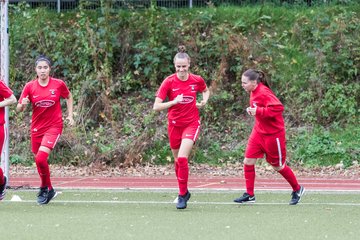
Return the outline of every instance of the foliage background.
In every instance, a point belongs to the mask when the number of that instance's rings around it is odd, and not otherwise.
[[[172,162],[167,140],[166,127],[166,112],[156,113],[151,110],[155,92],[164,78],[173,72],[172,60],[179,44],[185,44],[192,59],[192,72],[203,76],[213,93],[206,108],[202,110],[202,133],[193,153],[192,162],[219,164],[230,163],[242,160],[247,137],[251,130],[252,120],[245,113],[249,96],[241,88],[240,77],[243,71],[249,68],[261,69],[267,73],[274,91],[286,107],[285,116],[288,132],[288,153],[290,164],[310,166],[342,163],[345,167],[355,164],[360,157],[359,103],[360,97],[360,3],[346,1],[339,5],[335,4],[309,7],[302,4],[295,6],[280,6],[269,4],[239,7],[214,7],[172,10],[153,7],[143,10],[113,10],[107,5],[109,1],[101,1],[102,6],[96,10],[87,10],[83,4],[78,10],[59,14],[41,8],[33,9],[22,3],[10,9],[10,85],[18,98],[25,83],[35,77],[34,60],[37,55],[46,53],[53,61],[53,75],[66,81],[75,98],[76,128],[66,128],[62,138],[51,157],[53,163],[80,165],[94,164],[123,166],[144,163],[156,164]],[[32,164],[33,160],[29,148],[29,112],[18,114],[11,108],[11,160],[13,164]]]

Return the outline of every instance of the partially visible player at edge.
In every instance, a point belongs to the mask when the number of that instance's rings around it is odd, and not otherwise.
[[[5,84],[1,79],[0,81],[0,151],[1,155],[2,155],[5,142],[6,133],[5,124],[5,107],[16,103],[17,101],[16,97],[13,95],[13,91],[7,86]],[[0,165],[0,200],[4,199],[6,192],[7,179],[3,172],[3,171]]]
[[[279,100],[270,89],[263,72],[253,69],[249,69],[243,73],[241,80],[243,89],[250,93],[250,105],[246,110],[249,115],[255,117],[255,123],[248,141],[245,153],[244,166],[244,174],[246,185],[246,192],[240,197],[234,200],[236,203],[255,202],[254,188],[255,176],[255,164],[258,158],[263,158],[264,154],[266,155],[266,161],[277,171],[284,177],[291,186],[293,190],[289,204],[296,205],[300,200],[305,191],[304,187],[299,185],[297,180],[291,168],[286,165],[286,149],[285,126],[283,116],[284,107]]]
[[[17,107],[17,111],[24,111],[29,103],[32,103],[31,139],[31,148],[35,158],[37,169],[41,179],[41,184],[37,199],[38,204],[48,204],[50,200],[56,197],[57,193],[53,188],[50,178],[50,172],[48,162],[48,157],[55,146],[62,132],[63,128],[62,111],[60,101],[61,98],[65,98],[68,112],[67,121],[70,126],[74,125],[73,114],[73,100],[72,95],[66,85],[62,80],[50,77],[51,65],[51,61],[45,56],[40,56],[36,59],[35,68],[37,78],[27,83],[24,88],[20,97]]]
[[[177,177],[179,189],[178,202],[176,206],[177,209],[185,209],[187,206],[187,202],[190,198],[191,194],[188,190],[188,177],[189,173],[188,158],[193,146],[199,135],[200,127],[200,120],[198,108],[204,107],[210,97],[210,92],[204,80],[201,76],[196,75],[189,72],[190,62],[190,58],[186,51],[185,46],[179,46],[178,51],[173,60],[176,72],[165,79],[157,91],[153,109],[157,111],[168,109],[168,133],[170,145],[175,162],[175,172]],[[197,92],[202,92],[202,100],[197,103]],[[164,102],[167,97],[168,101]]]

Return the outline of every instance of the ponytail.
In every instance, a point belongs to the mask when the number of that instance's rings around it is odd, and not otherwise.
[[[260,70],[256,70],[256,72],[257,72],[259,76],[258,77],[258,82],[261,82],[262,83],[269,88],[270,88],[270,86],[266,78],[266,76],[264,72]]]
[[[257,81],[257,83],[261,83],[270,88],[270,86],[266,78],[266,76],[264,72],[260,70],[251,69],[247,69],[243,74],[244,76],[248,77],[250,81]]]

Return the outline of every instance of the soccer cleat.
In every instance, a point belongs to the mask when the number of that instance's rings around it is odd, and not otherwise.
[[[39,193],[38,191],[37,199],[37,203],[41,205],[43,204],[47,204],[48,200],[48,194],[49,192],[47,187],[41,187]]]
[[[293,191],[291,195],[292,197],[289,203],[291,205],[295,205],[300,202],[301,198],[303,195],[305,191],[305,188],[302,186],[299,187],[301,188],[297,191]]]
[[[52,189],[48,191],[48,195],[47,199],[46,204],[48,203],[57,196],[57,192],[53,189]]]
[[[187,192],[184,196],[180,195],[178,195],[178,201],[176,207],[178,209],[185,209],[187,206],[187,201],[190,199],[191,195],[189,191],[187,191]]]
[[[4,198],[6,194],[6,187],[7,183],[7,179],[4,175],[4,182],[0,187],[0,200],[4,199]]]
[[[255,195],[251,196],[247,193],[245,192],[241,197],[234,199],[234,202],[239,203],[254,203],[255,201],[255,196],[253,196]]]

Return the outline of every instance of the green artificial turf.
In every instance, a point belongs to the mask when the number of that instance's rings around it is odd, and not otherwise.
[[[265,192],[256,194],[257,203],[248,205],[233,204],[232,200],[240,194],[232,192],[219,192],[215,193],[193,192],[192,197],[188,204],[188,208],[184,210],[177,210],[173,201],[177,193],[140,191],[86,191],[64,190],[55,200],[44,206],[37,205],[35,201],[36,191],[9,191],[7,197],[0,204],[0,223],[1,239],[135,239],[182,240],[200,239],[213,240],[240,239],[277,239],[356,239],[360,234],[360,194],[331,193],[323,194],[310,192],[305,195],[299,205],[289,206],[290,195],[286,193]],[[15,194],[23,200],[19,202],[10,201]]]

